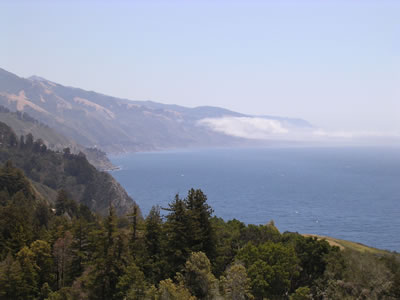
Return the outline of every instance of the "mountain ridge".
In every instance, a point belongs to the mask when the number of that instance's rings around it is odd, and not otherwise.
[[[146,151],[189,147],[230,146],[259,143],[255,139],[236,135],[200,122],[204,120],[220,120],[226,117],[239,119],[264,119],[268,122],[274,122],[291,127],[312,128],[311,124],[303,120],[288,118],[268,116],[253,116],[239,113],[219,107],[205,106],[190,108],[172,104],[164,104],[151,101],[138,101],[114,97],[73,87],[67,87],[35,75],[28,78],[23,78],[0,68],[0,104],[11,110],[15,110],[27,112],[35,118],[86,147],[98,147],[108,152]],[[275,136],[271,134],[271,141]]]

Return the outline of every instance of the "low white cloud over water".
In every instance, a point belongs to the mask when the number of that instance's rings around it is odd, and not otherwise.
[[[268,119],[253,117],[223,117],[221,118],[207,118],[203,119],[198,122],[201,125],[206,126],[211,129],[218,132],[233,136],[252,139],[267,139],[273,136],[280,135],[285,135],[290,131],[282,125],[280,121]]]
[[[400,138],[400,133],[392,132],[369,131],[327,131],[320,129],[316,130],[312,134],[318,137],[337,138],[353,139],[362,138]]]
[[[242,138],[262,140],[277,139],[298,141],[346,143],[359,142],[370,142],[374,144],[384,142],[394,143],[398,144],[400,141],[400,133],[396,132],[362,131],[328,131],[323,129],[309,128],[300,128],[290,123],[272,119],[257,117],[234,117],[229,116],[217,118],[206,118],[198,121],[198,125],[205,126],[214,131],[228,135]]]

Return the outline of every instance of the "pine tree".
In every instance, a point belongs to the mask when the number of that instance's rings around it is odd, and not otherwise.
[[[138,239],[140,238],[138,236],[140,220],[139,219],[139,210],[138,205],[134,204],[131,209],[131,213],[126,216],[130,219],[131,226],[129,244],[130,251],[133,256],[133,257],[137,257],[144,249],[143,248],[143,241]]]
[[[68,283],[69,275],[69,270],[72,259],[71,247],[72,241],[72,235],[68,230],[64,236],[59,238],[54,244],[53,249],[53,255],[55,260],[56,268],[57,282],[58,288],[64,287]]]
[[[30,133],[29,132],[26,136],[25,140],[25,144],[27,148],[31,148],[33,145],[34,139],[32,134]]]
[[[3,300],[16,299],[20,299],[19,294],[19,286],[21,286],[22,280],[22,271],[20,266],[18,262],[14,260],[10,252],[5,259],[0,264],[0,299]]]
[[[66,211],[67,207],[68,197],[67,192],[64,190],[62,189],[58,191],[58,192],[55,204],[56,211],[56,215],[61,216],[59,215],[63,215]]]
[[[35,262],[38,268],[38,286],[41,287],[44,283],[52,284],[54,277],[52,273],[53,265],[53,260],[51,254],[51,248],[49,244],[45,241],[41,240],[36,240],[30,245],[30,249],[33,253]]]
[[[21,299],[25,299],[30,300],[35,298],[39,291],[38,286],[38,272],[39,268],[35,262],[35,256],[33,252],[29,248],[25,246],[17,253],[16,257],[20,267],[21,271],[21,279],[19,283],[18,289],[18,293],[20,294]]]
[[[71,246],[72,259],[70,267],[71,275],[71,279],[73,280],[78,277],[83,273],[84,269],[84,265],[88,263],[90,254],[89,233],[90,229],[90,225],[84,218],[80,218],[76,220],[73,226],[73,240]]]
[[[10,204],[4,207],[0,207],[0,257],[10,252],[14,254],[27,245],[33,240],[33,219],[34,209],[31,202],[26,198],[24,194],[20,191],[13,196]]]
[[[165,209],[170,212],[166,218],[165,228],[167,244],[166,245],[166,257],[168,264],[168,271],[169,277],[174,275],[184,264],[190,253],[189,237],[187,236],[190,234],[188,230],[189,226],[186,203],[176,195],[174,202],[170,203],[168,209]]]
[[[198,190],[190,189],[185,201],[188,212],[189,233],[189,243],[191,251],[203,251],[209,258],[213,258],[215,255],[215,248],[216,240],[214,229],[211,222],[211,216],[213,211],[207,203],[207,197],[199,188]]]
[[[157,206],[153,206],[150,211],[145,221],[145,241],[147,252],[150,257],[156,257],[160,253],[160,249],[162,233],[162,220],[160,214],[160,208]]]
[[[145,293],[147,288],[147,284],[143,272],[138,268],[134,262],[131,262],[124,270],[124,274],[120,277],[117,285],[118,293],[116,299],[122,299],[139,300],[144,299]]]
[[[90,298],[102,300],[114,299],[118,291],[117,286],[119,278],[123,273],[126,264],[124,261],[124,249],[123,240],[117,229],[117,220],[114,209],[110,204],[109,214],[104,223],[100,238],[98,241],[97,249],[94,261],[93,269],[90,275],[91,279],[89,286]]]
[[[145,221],[145,234],[144,239],[146,251],[146,262],[144,265],[144,269],[147,279],[148,277],[153,284],[158,283],[162,279],[162,275],[164,267],[166,263],[162,256],[162,239],[163,235],[162,228],[162,220],[160,214],[160,208],[157,206],[153,206],[148,215]]]

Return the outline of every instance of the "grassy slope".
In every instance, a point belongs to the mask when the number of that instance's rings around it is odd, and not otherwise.
[[[311,234],[303,234],[303,236],[311,236],[326,240],[331,246],[338,246],[341,250],[347,249],[359,252],[366,253],[377,254],[377,255],[381,254],[381,255],[390,253],[389,252],[389,251],[379,249],[367,246],[360,243],[344,240],[330,237],[322,236]]]

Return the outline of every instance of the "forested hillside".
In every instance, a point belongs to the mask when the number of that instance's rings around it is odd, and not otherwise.
[[[0,121],[10,126],[17,136],[32,134],[37,139],[41,139],[48,149],[55,151],[61,151],[65,148],[70,148],[71,153],[77,154],[80,152],[84,153],[90,163],[100,170],[111,169],[114,167],[104,152],[97,148],[86,148],[80,145],[71,139],[64,136],[48,126],[38,121],[25,112],[19,111],[13,112],[5,107],[0,105]]]
[[[83,204],[77,203],[61,190],[54,205],[42,198],[21,171],[8,162],[0,168],[0,298],[9,300],[44,299],[54,300],[69,299],[229,299],[400,299],[400,261],[398,255],[385,252],[376,254],[332,247],[326,241],[293,233],[280,233],[273,223],[258,226],[245,224],[237,220],[225,221],[214,216],[205,196],[201,190],[190,190],[184,200],[177,195],[166,210],[154,207],[145,219],[140,218],[138,209],[135,205],[128,214],[118,217],[113,206],[109,206],[107,216],[95,215]]]
[[[10,160],[14,165],[23,170],[26,176],[31,179],[36,190],[47,200],[54,203],[58,190],[63,189],[75,200],[86,205],[94,211],[102,213],[107,213],[110,202],[114,206],[118,214],[125,213],[134,202],[116,180],[108,173],[99,171],[87,161],[86,156],[82,153],[76,154],[72,154],[69,148],[65,148],[62,152],[56,152],[48,149],[41,139],[35,140],[32,134],[18,137],[6,124],[0,122],[0,164]]]

